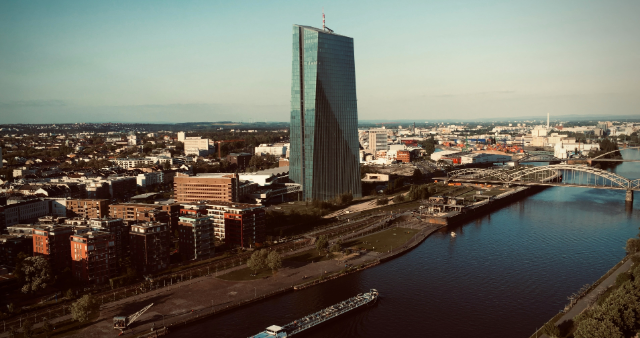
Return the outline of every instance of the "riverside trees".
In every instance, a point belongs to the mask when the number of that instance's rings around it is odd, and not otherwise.
[[[269,267],[274,274],[282,265],[282,257],[275,251],[268,251],[264,249],[260,249],[262,250],[255,251],[247,261],[247,267],[251,270],[253,270],[254,274],[257,274],[257,271],[267,267]]]

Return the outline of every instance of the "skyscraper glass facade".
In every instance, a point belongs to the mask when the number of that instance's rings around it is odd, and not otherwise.
[[[304,199],[328,200],[342,193],[350,192],[356,197],[361,197],[359,158],[358,125],[353,38],[306,26],[293,25],[293,49],[291,103],[291,128],[290,177],[294,182],[302,184]]]

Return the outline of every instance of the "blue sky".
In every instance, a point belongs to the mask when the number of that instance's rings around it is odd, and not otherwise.
[[[327,16],[327,26],[337,32],[354,38],[359,119],[413,119],[424,121],[445,118],[506,117],[578,114],[613,115],[640,115],[640,1],[634,1],[366,1],[181,1],[0,1],[0,123],[131,122],[248,121],[289,121],[290,100],[292,24],[322,26],[322,6]]]

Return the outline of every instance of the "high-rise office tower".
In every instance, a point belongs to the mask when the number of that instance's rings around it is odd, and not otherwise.
[[[359,160],[359,146],[357,130],[358,119],[357,114],[354,50],[352,38],[336,34],[330,30],[298,25],[293,25],[293,56],[292,69],[290,151],[290,178],[303,186],[303,195],[305,199],[327,200],[341,193],[351,192],[356,197],[361,197],[361,190]]]

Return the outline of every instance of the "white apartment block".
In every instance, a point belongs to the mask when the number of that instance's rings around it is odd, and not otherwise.
[[[214,143],[208,139],[204,139],[200,137],[186,137],[184,141],[183,140],[184,145],[184,149],[185,155],[205,156],[209,154],[210,144]]]
[[[149,185],[159,184],[163,183],[164,178],[163,176],[163,172],[159,171],[157,172],[153,172],[138,174],[136,178],[137,184],[137,186],[144,187],[151,186]]]
[[[277,157],[281,157],[286,155],[288,149],[290,144],[288,143],[277,143],[275,144],[262,144],[255,148],[255,155],[272,155]]]
[[[118,158],[120,159],[111,160],[118,166],[126,169],[131,168],[135,168],[140,167],[144,165],[152,165],[156,163],[154,162],[157,162],[150,158]]]

